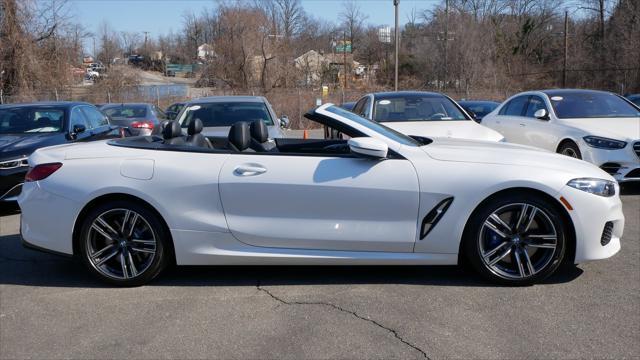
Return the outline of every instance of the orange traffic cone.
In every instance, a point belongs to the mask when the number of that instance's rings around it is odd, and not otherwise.
[[[308,139],[308,131],[305,129],[303,133],[303,139]]]

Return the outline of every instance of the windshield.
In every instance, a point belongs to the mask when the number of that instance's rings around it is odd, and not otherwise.
[[[395,97],[383,99],[377,99],[374,105],[374,120],[381,122],[425,121],[469,120],[465,116],[453,102],[447,98],[441,95],[424,95],[408,95],[400,97]]]
[[[64,110],[60,109],[23,107],[18,108],[0,109],[0,134],[42,133],[60,132],[63,128],[64,114]]]
[[[560,93],[547,93],[557,117],[562,119],[579,118],[608,118],[631,117],[636,117],[640,116],[640,112],[630,104],[616,95],[609,93],[585,92],[564,92]]]
[[[270,126],[274,125],[273,120],[265,104],[261,102],[221,102],[217,103],[208,103],[189,105],[185,110],[180,122],[182,127],[187,127],[191,120],[197,118],[201,120],[204,127],[227,127],[241,121],[252,122],[258,120],[262,120],[266,125]]]
[[[353,121],[394,141],[401,144],[411,146],[420,146],[423,144],[412,138],[376,122],[366,119],[347,110],[336,106],[328,106],[326,111],[339,115]]]
[[[147,117],[147,106],[143,105],[117,105],[113,106],[106,106],[101,109],[107,115],[113,118],[142,118]]]

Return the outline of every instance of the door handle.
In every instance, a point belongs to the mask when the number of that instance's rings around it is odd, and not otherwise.
[[[518,124],[523,127],[527,126],[526,125],[522,123]]]
[[[239,176],[254,176],[262,174],[266,172],[268,170],[264,168],[259,166],[256,166],[243,165],[236,167],[234,170],[234,174],[238,175]]]

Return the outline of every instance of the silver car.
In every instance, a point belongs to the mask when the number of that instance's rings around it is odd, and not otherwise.
[[[204,127],[202,133],[205,137],[222,138],[227,138],[230,128],[234,123],[242,121],[251,122],[257,120],[262,120],[267,126],[270,139],[284,137],[283,129],[289,127],[289,121],[287,117],[277,118],[276,114],[266,98],[259,96],[214,96],[197,99],[187,102],[177,118],[177,119],[185,130],[192,119],[200,119]]]
[[[105,104],[99,109],[110,118],[110,123],[118,126],[127,127],[134,136],[142,135],[149,135],[159,126],[161,122],[167,119],[165,113],[155,105],[144,103],[123,103],[119,104]]]

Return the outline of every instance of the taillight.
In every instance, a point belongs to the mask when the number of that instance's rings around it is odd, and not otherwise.
[[[137,121],[132,123],[131,123],[130,127],[132,128],[141,129],[153,129],[154,127],[154,123],[150,121]]]
[[[52,174],[60,168],[64,164],[60,163],[47,163],[45,164],[41,164],[29,169],[29,170],[25,176],[25,181],[30,182],[42,180],[46,178]]]

